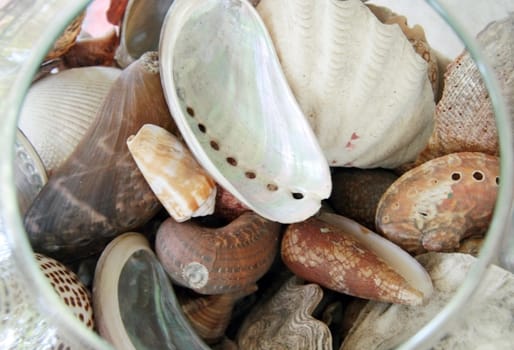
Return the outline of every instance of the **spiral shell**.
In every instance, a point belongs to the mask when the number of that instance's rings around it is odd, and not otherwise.
[[[246,212],[229,224],[220,228],[206,228],[192,222],[178,223],[170,218],[163,222],[158,230],[155,243],[157,256],[172,279],[177,283],[203,294],[219,294],[238,291],[254,283],[268,270],[276,255],[278,248],[278,238],[281,225],[277,223],[267,220],[252,212]]]

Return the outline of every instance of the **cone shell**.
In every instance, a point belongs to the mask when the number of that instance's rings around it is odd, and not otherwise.
[[[329,196],[331,187],[329,167],[313,132],[300,109],[283,74],[268,33],[254,7],[246,1],[237,0],[233,2],[214,0],[175,0],[166,18],[162,32],[160,51],[163,86],[170,109],[184,139],[200,164],[208,171],[218,184],[230,192],[247,207],[269,220],[285,223],[301,221],[317,212],[321,205],[321,201]],[[211,27],[217,30],[204,30]]]
[[[420,157],[418,163],[451,153],[462,152],[481,152],[493,155],[499,155],[499,143],[492,105],[489,97],[489,93],[483,81],[479,70],[469,53],[465,51],[450,64],[445,75],[444,91],[441,101],[437,104],[435,129],[426,149]],[[514,65],[512,54],[514,51],[514,15],[511,14],[504,19],[491,24],[478,34],[477,40],[497,77],[507,105],[513,116],[514,106]]]
[[[48,75],[31,86],[25,98],[20,114],[19,127],[34,146],[49,174],[61,166],[73,151],[94,121],[95,116],[116,79],[120,76],[121,70],[113,67],[94,67],[75,68]]]
[[[157,58],[156,53],[149,53],[122,72],[112,87],[96,115],[95,121],[73,153],[66,161],[52,176],[36,198],[24,217],[24,223],[30,240],[35,251],[41,252],[64,261],[91,255],[99,252],[113,237],[145,223],[153,217],[160,208],[159,202],[141,174],[132,158],[126,145],[126,139],[147,123],[155,124],[173,130],[173,124],[163,97],[160,82]]]
[[[292,277],[268,300],[255,307],[245,319],[237,334],[237,341],[240,349],[254,350],[259,349],[311,349],[328,350],[332,349],[332,339],[330,331],[327,325],[311,316],[323,296],[323,291],[319,285],[313,284],[302,284],[297,278]]]
[[[141,234],[134,232],[127,232],[117,237],[109,243],[101,255],[96,266],[93,284],[93,295],[95,318],[99,334],[117,349],[135,350],[143,348],[147,349],[208,350],[208,346],[201,340],[191,327],[184,315],[178,302],[172,285],[165,272],[152,251],[146,238]],[[145,325],[144,331],[140,330]]]
[[[72,20],[72,22],[66,27],[64,31],[57,39],[54,43],[53,46],[44,59],[44,61],[52,60],[60,57],[66,53],[74,45],[77,38],[81,30],[81,27],[85,17],[86,12],[82,12]]]
[[[395,167],[406,162],[414,160],[426,145],[433,128],[434,97],[427,73],[427,63],[415,52],[410,43],[397,25],[383,25],[360,0],[335,1],[293,0],[278,1],[261,0],[257,8],[271,35],[287,79],[302,110],[307,117],[331,166],[351,166],[364,168],[381,167]]]
[[[165,129],[154,125],[146,124],[138,132],[127,139],[127,145],[135,162],[157,197],[171,216],[178,222],[187,220],[194,216],[199,216],[212,214],[214,210],[216,191],[216,186],[214,181],[196,161],[185,145],[176,137]]]
[[[459,247],[459,243],[463,238],[473,235],[483,235],[487,229],[492,216],[497,194],[499,181],[499,158],[476,152],[464,152],[451,154],[429,161],[403,174],[383,195],[378,206],[376,216],[376,225],[379,232],[408,251],[417,254],[428,250],[443,251],[452,250]]]
[[[63,264],[56,260],[41,254],[35,253],[35,258],[42,272],[49,281],[56,292],[74,315],[90,329],[94,329],[94,324],[91,294],[79,279],[76,274]]]
[[[156,238],[155,249],[159,259],[174,282],[191,289],[202,294],[219,294],[238,291],[254,283],[267,272],[276,255],[278,248],[278,239],[281,225],[277,223],[267,220],[252,212],[246,212],[226,226],[219,228],[205,228],[191,221],[178,223],[172,219],[168,219],[159,227]]]
[[[353,221],[334,214],[323,214],[322,219],[312,217],[304,222],[289,225],[282,240],[281,251],[282,259],[289,269],[302,278],[338,292],[348,294],[362,298],[393,303],[419,305],[425,302],[432,292],[432,286],[426,271],[409,255],[397,246]]]

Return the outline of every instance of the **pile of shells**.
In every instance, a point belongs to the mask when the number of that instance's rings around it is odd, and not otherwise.
[[[430,47],[421,26],[409,27],[406,17],[361,1],[269,0],[199,0],[145,1],[111,1],[107,19],[120,29],[102,38],[81,39],[82,14],[69,27],[42,64],[22,107],[16,144],[16,182],[25,228],[43,273],[79,319],[117,348],[238,349],[335,349],[369,348],[362,335],[381,327],[384,308],[397,307],[415,318],[445,301],[435,264],[477,253],[492,217],[499,183],[499,159],[489,104],[478,84],[465,84],[475,66],[466,52],[450,64]],[[455,137],[475,135],[477,126],[467,114],[453,124],[463,99],[477,101],[471,113],[483,110],[488,136],[485,147],[472,147]],[[492,50],[512,46],[514,15],[505,20],[489,26],[478,37]],[[501,49],[494,67],[510,78],[514,68]],[[396,333],[390,344],[404,340],[407,335]],[[371,341],[382,342],[379,332]]]

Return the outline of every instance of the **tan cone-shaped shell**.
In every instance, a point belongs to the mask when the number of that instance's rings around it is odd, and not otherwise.
[[[146,124],[138,132],[127,139],[127,145],[140,170],[155,194],[168,212],[176,221],[181,222],[189,219],[194,216],[199,216],[212,214],[214,210],[216,191],[215,182],[197,162],[184,144],[176,137],[165,129],[155,125]]]

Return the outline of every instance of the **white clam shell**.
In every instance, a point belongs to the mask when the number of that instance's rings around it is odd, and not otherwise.
[[[96,113],[113,83],[118,77],[121,71],[120,69],[111,67],[82,67],[62,71],[56,74],[49,75],[33,84],[26,95],[20,114],[19,127],[34,146],[42,161],[49,175],[64,162],[75,148],[93,121]]]
[[[299,0],[262,0],[256,8],[269,30],[288,81],[302,109],[309,121],[331,166],[350,166],[366,168],[379,167],[394,167],[413,160],[425,146],[433,128],[434,98],[430,82],[427,76],[427,63],[416,53],[398,25],[383,25],[360,0],[335,1]]]
[[[177,0],[172,5],[163,26],[160,49],[161,78],[170,110],[187,144],[201,165],[212,175],[214,179],[247,206],[265,218],[284,223],[301,221],[312,215],[320,208],[321,200],[330,196],[331,184],[328,164],[307,121],[300,109],[286,81],[267,31],[254,8],[248,1],[234,0]]]
[[[197,162],[191,153],[181,141],[165,129],[153,124],[145,124],[138,132],[127,139],[127,145],[136,163],[152,190],[168,212],[176,221],[182,222],[196,216],[210,215],[214,212],[216,192],[216,184]]]

